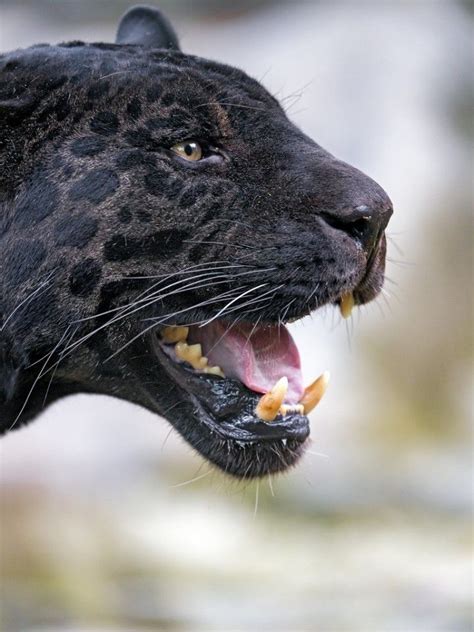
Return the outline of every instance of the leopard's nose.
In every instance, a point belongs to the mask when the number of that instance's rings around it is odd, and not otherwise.
[[[383,203],[370,206],[366,204],[362,204],[352,208],[346,208],[333,212],[324,212],[320,214],[326,222],[333,227],[343,231],[360,244],[365,252],[369,255],[373,250],[379,241],[392,213],[392,208],[390,203],[387,198]]]
[[[311,164],[305,155],[304,170],[300,167],[299,182],[307,187],[307,200],[315,214],[328,225],[348,235],[370,256],[381,237],[393,213],[392,202],[381,186],[372,179],[356,168],[335,158],[320,148],[311,151]]]

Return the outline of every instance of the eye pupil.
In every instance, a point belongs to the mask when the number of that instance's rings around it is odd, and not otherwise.
[[[173,151],[178,155],[183,158],[190,161],[199,161],[203,156],[203,151],[201,146],[198,142],[189,140],[191,141],[184,141],[173,146],[171,149]]]

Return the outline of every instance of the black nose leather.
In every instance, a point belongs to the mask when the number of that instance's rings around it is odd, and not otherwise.
[[[371,207],[367,205],[360,205],[352,209],[345,208],[339,212],[337,211],[331,213],[323,212],[321,215],[327,223],[333,227],[343,231],[352,238],[360,243],[365,252],[370,254],[378,242],[388,222],[391,212],[391,208],[387,205],[380,207]]]

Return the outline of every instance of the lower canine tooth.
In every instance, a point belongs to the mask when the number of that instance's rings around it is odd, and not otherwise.
[[[161,337],[165,342],[170,343],[184,342],[187,338],[189,332],[189,328],[185,326],[170,326],[163,329],[161,333]]]
[[[258,417],[263,420],[269,422],[275,419],[285,398],[288,388],[288,379],[284,376],[278,380],[272,389],[260,398],[255,411]]]
[[[355,303],[353,294],[354,293],[350,292],[343,295],[340,300],[340,311],[343,318],[348,319],[351,314]]]
[[[304,414],[307,414],[315,408],[322,398],[327,388],[330,377],[329,371],[325,371],[322,375],[317,378],[312,384],[305,389],[303,396],[299,403],[303,405],[304,410]]]

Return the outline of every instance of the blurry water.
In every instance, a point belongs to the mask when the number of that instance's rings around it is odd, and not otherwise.
[[[3,615],[6,630],[81,627],[88,629],[319,630],[424,631],[469,629],[471,576],[469,540],[471,496],[470,395],[472,254],[470,212],[472,197],[468,175],[471,163],[466,112],[470,94],[470,19],[462,6],[452,2],[308,2],[274,3],[242,13],[227,11],[228,3],[219,3],[221,20],[201,17],[195,6],[180,13],[186,3],[171,3],[184,50],[237,65],[259,79],[283,100],[292,119],[327,149],[370,174],[388,191],[394,203],[386,295],[357,314],[346,326],[332,309],[294,326],[308,381],[328,367],[334,376],[330,391],[312,418],[314,447],[298,469],[273,483],[274,497],[267,482],[260,483],[255,513],[256,485],[241,487],[212,472],[188,486],[172,487],[210,470],[161,420],[136,407],[106,398],[81,396],[65,401],[47,411],[40,421],[1,440]],[[37,2],[2,5],[0,47],[5,50],[37,42],[76,39],[112,41],[122,3]]]

